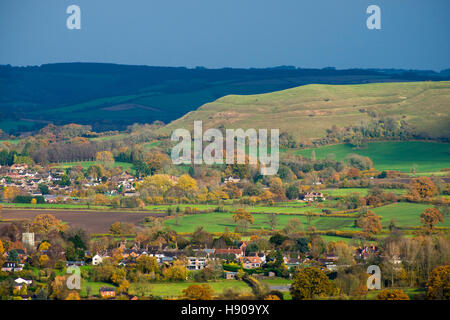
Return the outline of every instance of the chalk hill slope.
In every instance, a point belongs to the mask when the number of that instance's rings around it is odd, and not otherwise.
[[[335,125],[339,127],[359,124],[365,121],[369,121],[373,112],[380,116],[392,116],[399,120],[404,119],[418,132],[431,137],[448,137],[450,133],[450,81],[434,82],[377,83],[354,85],[331,85],[313,84],[270,93],[254,95],[229,95],[204,105],[199,108],[172,122],[163,129],[168,132],[177,128],[192,128],[194,120],[203,120],[204,128],[218,127],[222,125],[228,128],[278,128],[302,139],[323,137],[328,129]]]

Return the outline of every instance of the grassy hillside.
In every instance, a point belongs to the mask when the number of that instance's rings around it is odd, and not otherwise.
[[[416,172],[421,173],[427,172],[434,173],[444,168],[450,168],[450,144],[444,143],[413,141],[393,142],[387,141],[385,142],[376,142],[368,143],[367,147],[362,149],[356,149],[348,144],[342,144],[309,149],[298,150],[294,153],[310,158],[313,150],[314,150],[317,159],[321,159],[333,157],[337,160],[343,160],[350,154],[357,154],[369,157],[374,163],[375,168],[379,170],[394,170],[408,172],[416,165]]]
[[[360,110],[374,111],[381,115],[395,116],[406,121],[412,125],[420,132],[425,132],[434,137],[450,135],[450,117],[448,112],[450,105],[450,82],[440,82],[377,83],[354,85],[329,85],[313,84],[271,93],[245,96],[230,95],[204,105],[198,109],[169,124],[165,130],[172,130],[176,128],[192,128],[194,120],[204,120],[204,127],[218,127],[222,124],[229,128],[278,128],[300,138],[317,138],[326,135],[326,130],[335,125],[339,127],[359,124],[370,119],[368,113]]]

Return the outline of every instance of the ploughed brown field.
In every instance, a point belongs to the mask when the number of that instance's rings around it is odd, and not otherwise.
[[[138,212],[101,211],[66,210],[41,210],[35,209],[31,210],[23,209],[3,209],[2,214],[2,219],[9,221],[31,220],[40,214],[50,214],[67,223],[69,226],[82,228],[91,233],[108,233],[112,223],[117,222],[126,222],[138,225],[146,217],[151,216],[160,217],[165,215],[162,213]]]

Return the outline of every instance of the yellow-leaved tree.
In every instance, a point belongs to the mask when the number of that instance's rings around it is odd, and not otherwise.
[[[211,287],[207,284],[197,285],[199,284],[194,284],[192,285],[191,285],[187,288],[183,290],[183,295],[179,298],[183,299],[190,300],[212,300],[213,296],[213,291]]]

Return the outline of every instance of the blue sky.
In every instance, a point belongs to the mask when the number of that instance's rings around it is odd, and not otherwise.
[[[106,62],[126,64],[167,66],[203,66],[212,68],[229,67],[265,67],[287,65],[309,68],[333,66],[339,68],[394,68],[439,70],[450,68],[450,0],[307,0],[69,0],[0,0],[0,64],[29,65],[58,62]],[[66,8],[73,3],[81,8],[81,30],[69,30],[66,26]],[[381,8],[381,30],[369,30],[366,26],[366,8],[373,3]]]

